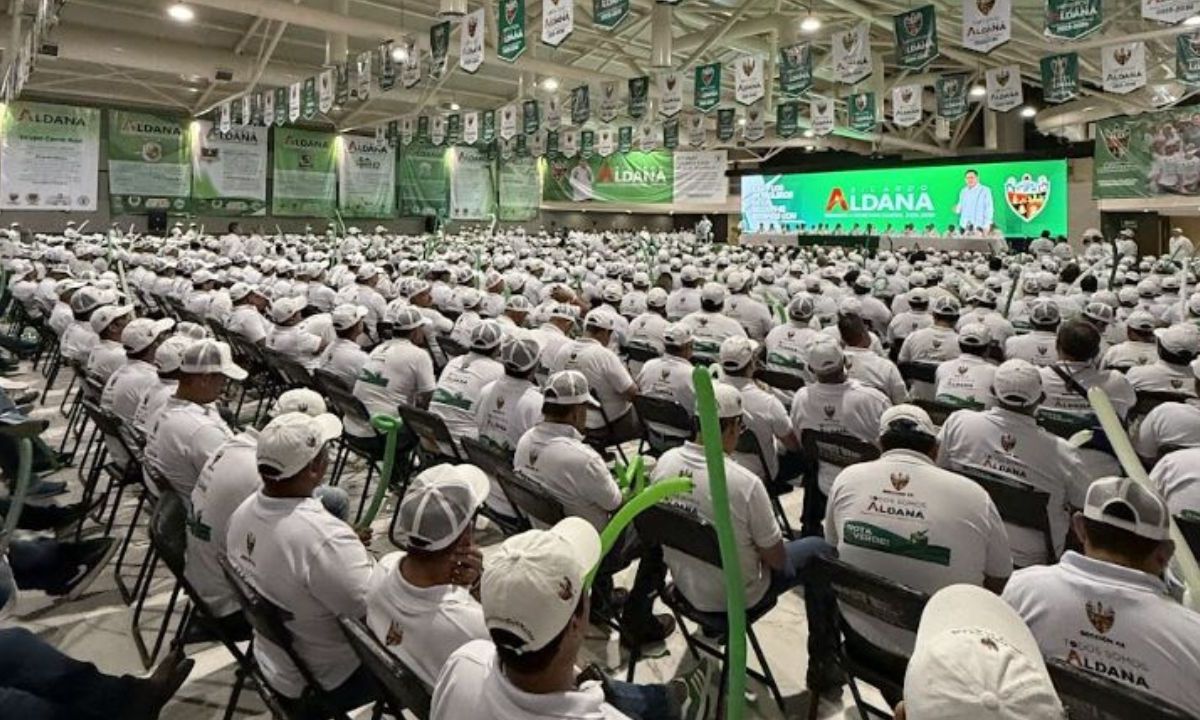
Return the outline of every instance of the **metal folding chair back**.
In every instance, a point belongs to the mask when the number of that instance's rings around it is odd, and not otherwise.
[[[362,621],[354,618],[339,617],[339,625],[360,661],[376,681],[384,702],[395,718],[402,718],[404,710],[421,720],[428,720],[433,693],[413,671],[383,645]]]
[[[1093,720],[1185,720],[1196,718],[1193,714],[1173,704],[1151,694],[1107,678],[1101,675],[1082,670],[1058,658],[1051,658],[1046,663],[1050,678],[1067,712],[1067,717],[1074,719]]]

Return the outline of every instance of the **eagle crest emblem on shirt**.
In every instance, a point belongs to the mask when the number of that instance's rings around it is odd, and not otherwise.
[[[385,640],[385,644],[389,646],[401,645],[403,638],[403,632],[393,620],[389,625]]]
[[[668,368],[663,368],[661,372],[661,379],[663,380],[667,380],[669,376],[670,372]]]
[[[966,375],[969,370],[968,366],[963,365],[957,366],[957,373],[960,375]]]
[[[253,554],[256,542],[255,537],[253,533],[247,533],[246,538],[246,543],[247,553],[251,555]]]
[[[942,345],[942,341],[940,340],[933,340],[932,343],[932,347],[935,349],[940,349]]]
[[[910,481],[910,477],[906,474],[898,472],[890,474],[890,482],[893,488],[898,492],[904,490]]]
[[[1113,626],[1115,621],[1115,612],[1113,608],[1104,606],[1100,601],[1094,603],[1090,601],[1085,604],[1086,613],[1090,622],[1097,631],[1102,634],[1106,634]]]
[[[498,410],[502,410],[505,404],[506,400],[503,396],[497,398],[496,404]]]
[[[1048,351],[1048,347],[1043,345],[1037,346],[1037,351],[1039,355],[1045,356]]]
[[[1180,379],[1176,378],[1177,379],[1170,379],[1170,383],[1173,388],[1178,389],[1182,388],[1184,382]]]
[[[980,644],[994,652],[999,652],[999,647],[995,640],[989,637],[984,637],[980,639]]]
[[[836,410],[835,406],[831,405],[826,405],[823,409],[825,415],[828,419],[832,419],[834,417]]]
[[[1001,445],[1005,452],[1012,452],[1017,443],[1015,436],[1006,433],[1001,436]]]

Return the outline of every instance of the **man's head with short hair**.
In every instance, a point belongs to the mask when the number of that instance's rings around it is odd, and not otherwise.
[[[1089,322],[1082,319],[1072,319],[1060,325],[1057,335],[1056,345],[1059,356],[1062,360],[1072,362],[1090,362],[1099,355],[1101,339],[1099,331]]]
[[[841,338],[846,347],[867,348],[871,347],[871,336],[865,321],[860,315],[840,313],[837,322],[837,327]]]

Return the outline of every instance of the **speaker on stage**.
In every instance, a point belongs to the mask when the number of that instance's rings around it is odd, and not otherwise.
[[[165,210],[153,210],[149,212],[147,224],[148,228],[148,233],[161,236],[166,234],[168,226],[168,218]]]

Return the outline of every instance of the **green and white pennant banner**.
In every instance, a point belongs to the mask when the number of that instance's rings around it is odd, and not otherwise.
[[[602,157],[608,157],[615,151],[616,143],[616,134],[611,126],[601,126],[596,133],[596,153]]]
[[[967,76],[963,74],[942,75],[935,81],[935,88],[937,115],[948,120],[956,120],[966,116],[968,109],[968,89]]]
[[[682,110],[683,102],[683,92],[682,81],[678,73],[674,71],[666,71],[659,75],[659,89],[660,93],[659,104],[659,111],[662,116],[671,117],[677,114]],[[634,103],[631,98],[630,108],[632,117],[641,117],[633,114]]]
[[[396,62],[393,53],[395,44],[389,39],[380,45],[377,52],[378,82],[381,92],[389,92],[395,87],[397,76]]]
[[[896,47],[897,63],[901,68],[909,70],[921,70],[928,66],[939,54],[936,21],[936,11],[934,5],[926,5],[895,15],[893,19]]]
[[[604,122],[611,122],[617,117],[619,110],[618,81],[603,81],[600,86],[601,91],[600,96],[600,102],[598,110],[599,118]]]
[[[476,73],[483,63],[484,59],[485,18],[486,12],[484,8],[480,8],[472,12],[464,15],[460,24],[459,66],[467,73]]]
[[[1022,80],[1019,67],[1015,65],[987,69],[985,80],[987,93],[986,102],[988,109],[997,112],[1008,112],[1024,104]]]
[[[518,106],[515,102],[503,106],[500,111],[499,130],[499,137],[503,140],[509,140],[517,134],[518,114]]]
[[[796,134],[798,127],[798,113],[799,103],[795,101],[785,101],[777,104],[776,111],[776,121],[775,130],[776,136],[785,139],[790,138]]]
[[[919,84],[907,84],[894,87],[892,91],[892,107],[893,123],[898,127],[906,128],[914,126],[921,121],[923,110],[923,87]]]
[[[593,0],[593,21],[596,26],[609,30],[616,28],[628,15],[630,10],[630,0]]]
[[[1142,18],[1168,24],[1176,24],[1200,12],[1200,0],[1141,0],[1141,12]]]
[[[590,89],[588,84],[584,84],[571,89],[571,117],[573,125],[582,126],[590,119],[591,112],[590,105]]]
[[[626,125],[618,128],[617,137],[618,152],[623,153],[627,153],[632,150],[634,130],[633,126]]]
[[[848,120],[848,126],[853,130],[865,133],[875,132],[877,121],[875,94],[869,91],[852,94],[847,98]]]
[[[585,158],[590,158],[595,152],[595,133],[591,130],[581,130],[579,134],[580,138],[580,155]]]
[[[812,46],[807,42],[799,42],[779,49],[780,54],[778,70],[779,74],[780,89],[786,95],[793,97],[800,96],[809,90],[813,85]]]
[[[824,97],[813,97],[810,101],[810,126],[816,136],[822,136],[829,135],[835,128],[835,104],[832,99]]]
[[[1045,33],[1046,37],[1074,40],[1081,38],[1098,30],[1102,24],[1102,0],[1046,0],[1045,11]]]
[[[334,104],[337,107],[345,107],[350,98],[350,75],[351,69],[349,63],[344,61],[334,64],[335,79]]]
[[[430,77],[435,80],[443,78],[448,69],[448,64],[451,24],[449,20],[430,26],[429,33],[431,56]]]
[[[745,113],[745,123],[743,127],[743,137],[748,142],[757,142],[761,140],[765,137],[765,114],[762,103],[756,103],[747,107]]]
[[[507,62],[514,62],[525,50],[527,45],[525,32],[525,0],[499,0],[499,6],[497,12],[498,27],[497,36],[497,57]]]
[[[864,21],[847,30],[831,34],[832,56],[835,81],[845,84],[854,84],[869,76],[872,71],[869,32],[869,24]]]
[[[736,127],[736,110],[733,108],[720,108],[717,112],[717,137],[719,142],[729,142],[734,138]]]
[[[763,98],[765,94],[765,88],[763,78],[763,63],[762,58],[752,55],[744,55],[735,60],[735,99],[740,104],[749,105]],[[718,88],[718,103],[719,101],[719,86]]]
[[[1176,36],[1176,69],[1175,73],[1177,81],[1190,85],[1200,85],[1200,30],[1181,34]]]
[[[721,81],[721,65],[720,62],[697,66],[695,70],[694,87],[694,107],[702,112],[707,112],[713,109],[720,103]]]
[[[369,99],[372,73],[372,63],[373,53],[368,51],[358,54],[355,65],[356,72],[355,79],[355,84],[352,90],[352,97],[360,102],[364,102]]]
[[[564,157],[571,158],[575,157],[578,153],[579,149],[579,131],[575,128],[566,128],[559,133],[560,152]]]
[[[219,113],[217,127],[221,133],[228,133],[232,130],[233,124],[232,111],[232,101],[226,101],[220,105],[218,111]]]
[[[417,130],[416,134],[419,139],[427,140],[430,136],[429,123],[429,117],[425,115],[420,115],[417,119]]]
[[[688,117],[688,145],[694,148],[702,147],[706,141],[706,132],[707,128],[705,115],[698,113],[691,113]]]
[[[318,108],[318,101],[316,83],[316,77],[310,77],[304,80],[302,87],[302,102],[301,111],[302,117],[306,120],[312,120],[316,116]]]
[[[275,121],[275,102],[276,92],[273,90],[265,90],[263,93],[263,98],[261,103],[263,123],[267,126],[273,125]]]
[[[240,101],[241,107],[241,124],[244,126],[250,126],[254,124],[253,96],[248,94],[242,96]]]
[[[555,47],[561,45],[573,31],[574,18],[573,7],[573,0],[542,0],[542,30],[541,39],[543,43]]]
[[[964,48],[977,52],[985,53],[1009,41],[1011,33],[1012,0],[962,0],[962,44]]]
[[[480,140],[485,144],[490,144],[496,137],[496,113],[493,109],[483,112],[481,119]]]
[[[274,92],[274,125],[281,126],[287,121],[290,115],[290,103],[291,87],[284,87],[276,88]],[[297,94],[297,117],[299,106]]]
[[[1043,101],[1058,104],[1074,99],[1078,94],[1079,88],[1078,55],[1073,52],[1044,57],[1040,60]]]
[[[657,148],[661,134],[661,127],[654,122],[646,121],[639,127],[638,140],[639,149],[644,152],[650,152]]]
[[[647,75],[628,79],[628,91],[627,114],[632,118],[642,118],[646,113],[648,103],[650,79]],[[680,88],[678,96],[678,104],[682,106],[682,92]]]
[[[401,144],[406,145],[411,143],[415,136],[415,123],[413,117],[405,117],[400,120],[400,129],[399,129]]]
[[[528,135],[537,132],[540,127],[540,119],[539,104],[536,99],[526,99],[522,105],[522,134]]]
[[[528,149],[530,155],[534,157],[541,157],[545,155],[547,139],[547,131],[543,129],[529,136]]]
[[[421,51],[414,37],[406,36],[401,39],[401,46],[404,50],[400,76],[402,86],[406,89],[411,89],[420,83],[422,73],[421,66]]]
[[[675,150],[679,145],[679,119],[677,117],[663,121],[663,147],[669,150]]]
[[[329,113],[334,104],[336,75],[334,68],[323,70],[318,76],[318,106],[321,113]]]
[[[297,82],[290,85],[288,89],[289,94],[288,99],[288,121],[294,123],[300,119],[301,115],[301,99],[303,82]]]
[[[546,137],[546,157],[554,157],[559,155],[559,142],[560,132],[548,131]]]
[[[476,144],[479,138],[479,112],[469,112],[464,114],[463,121],[463,141],[465,144],[472,145]]]
[[[431,117],[430,122],[430,141],[433,145],[438,146],[442,145],[446,139],[446,123],[445,118],[439,114]]]
[[[446,118],[446,132],[448,144],[459,144],[462,140],[462,118],[460,113],[451,113]]]
[[[1145,55],[1145,43],[1138,41],[1104,46],[1101,51],[1102,55],[1102,85],[1105,92],[1124,94],[1137,90],[1145,86],[1147,81],[1147,73]]]
[[[557,131],[562,126],[562,116],[561,99],[557,93],[551,93],[543,103],[544,111],[542,123],[548,130]]]

